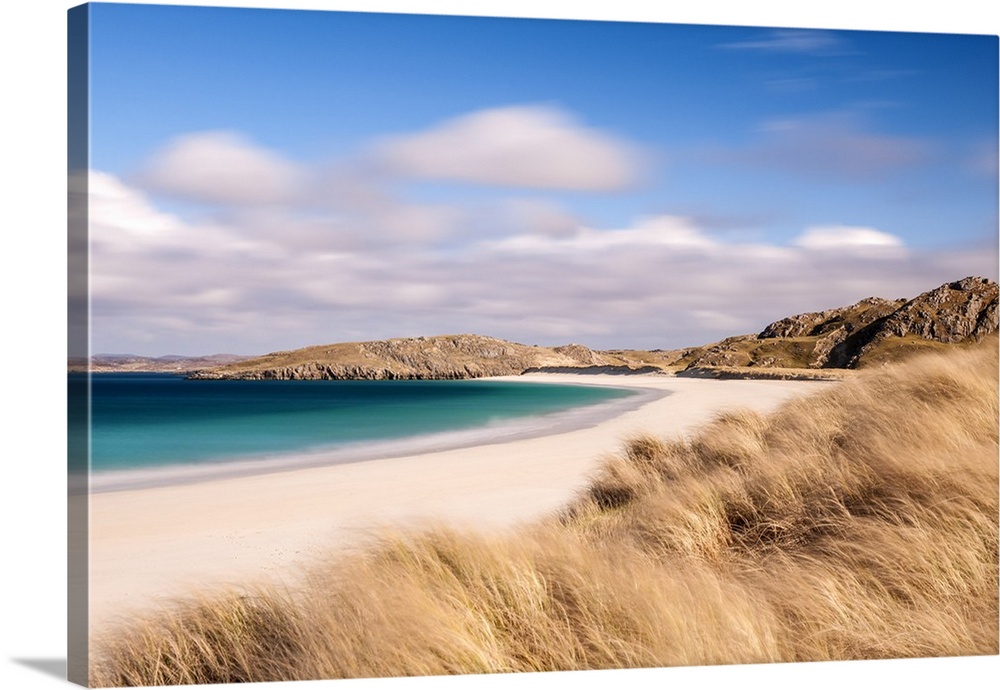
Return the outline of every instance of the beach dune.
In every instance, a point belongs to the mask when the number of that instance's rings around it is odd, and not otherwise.
[[[317,554],[357,549],[386,528],[414,529],[437,523],[475,530],[500,530],[539,519],[563,507],[588,481],[606,456],[619,450],[628,438],[646,433],[668,437],[686,434],[724,410],[743,407],[767,412],[791,397],[808,394],[835,383],[810,381],[708,380],[656,375],[627,376],[560,374],[528,374],[511,380],[625,387],[659,391],[640,406],[584,428],[434,452],[242,476],[218,477],[204,481],[97,493],[90,497],[89,582],[90,631],[96,635],[123,618],[152,609],[194,592],[203,593],[212,588],[277,582],[291,584]]]

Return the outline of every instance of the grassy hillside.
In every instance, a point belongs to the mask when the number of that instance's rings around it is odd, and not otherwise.
[[[330,344],[268,354],[226,366],[195,372],[194,378],[287,379],[460,379],[487,376],[514,375],[533,369],[604,367],[636,368],[638,357],[625,351],[603,355],[581,345],[553,347],[530,346],[485,336],[464,334]]]
[[[503,537],[440,531],[386,537],[379,546],[355,558],[318,563],[305,592],[259,591],[185,603],[174,612],[121,629],[98,648],[91,681],[97,685],[140,685],[876,658],[998,654],[998,353],[995,335],[978,346],[930,354],[864,372],[812,397],[794,400],[769,417],[747,412],[724,415],[690,440],[633,438],[559,517]]]

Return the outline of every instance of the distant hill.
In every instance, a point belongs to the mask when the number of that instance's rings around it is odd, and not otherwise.
[[[460,379],[519,374],[532,370],[577,370],[588,368],[628,373],[644,367],[649,371],[660,370],[662,363],[654,353],[601,353],[577,344],[554,347],[529,346],[486,336],[463,334],[332,344],[274,353],[234,364],[194,373],[191,378],[209,379],[224,378],[247,379],[351,379],[385,380],[408,379]],[[641,359],[644,354],[650,361]]]
[[[527,372],[633,373],[668,372],[691,376],[792,377],[837,377],[837,372],[904,358],[915,352],[945,348],[977,341],[998,329],[998,284],[981,277],[970,277],[938,287],[911,299],[866,298],[850,306],[789,316],[768,325],[760,333],[734,336],[712,344],[675,350],[593,350],[577,343],[555,347],[530,346],[481,335],[444,335],[322,345],[246,358],[228,354],[196,358],[174,357],[147,358],[128,355],[99,355],[92,358],[93,371],[178,371],[199,379],[460,379],[519,374]]]
[[[183,373],[231,364],[247,359],[247,356],[224,354],[191,357],[187,356],[169,355],[158,357],[151,357],[128,354],[97,354],[90,357],[90,370],[94,372],[146,372]],[[81,357],[70,360],[70,371],[84,371],[87,363]]]

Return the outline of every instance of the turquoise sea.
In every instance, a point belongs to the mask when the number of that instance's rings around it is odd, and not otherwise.
[[[481,380],[440,381],[195,381],[171,374],[110,373],[91,375],[91,409],[90,468],[97,487],[113,488],[116,478],[182,477],[187,469],[204,475],[207,469],[224,472],[236,466],[252,472],[282,466],[294,460],[299,464],[317,464],[457,446],[486,441],[551,432],[555,427],[586,424],[588,415],[609,415],[613,408],[632,407],[642,396],[632,390],[604,387]],[[70,387],[84,385],[82,376],[75,383],[71,376]]]

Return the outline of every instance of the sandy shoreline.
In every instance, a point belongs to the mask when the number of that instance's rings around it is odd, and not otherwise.
[[[823,382],[742,380],[722,381],[655,376],[531,374],[511,380],[631,387],[670,393],[649,396],[642,405],[592,425],[551,434],[438,451],[254,475],[224,477],[198,482],[94,494],[90,500],[90,619],[92,632],[100,632],[117,618],[211,586],[236,585],[293,577],[318,552],[355,547],[380,528],[391,526],[416,527],[436,521],[473,529],[498,529],[541,518],[563,506],[599,466],[602,458],[620,449],[623,441],[642,432],[671,437],[689,432],[724,409],[746,406],[765,411],[792,397],[817,391],[832,384]]]
[[[285,451],[269,456],[224,462],[96,472],[91,475],[89,485],[91,493],[151,488],[176,484],[185,484],[340,464],[428,454],[443,451],[503,443],[568,432],[590,427],[638,408],[670,393],[666,390],[644,386],[629,386],[626,378],[618,376],[622,382],[612,387],[630,391],[631,395],[531,417],[515,417],[468,429],[437,432],[391,440],[368,441],[302,451]],[[584,382],[566,380],[576,386],[595,385]]]

